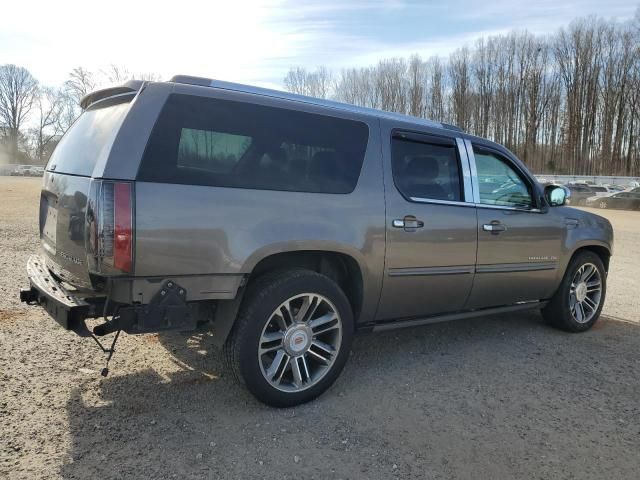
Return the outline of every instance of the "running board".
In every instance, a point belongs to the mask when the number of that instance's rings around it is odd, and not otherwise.
[[[489,315],[505,313],[525,310],[542,308],[549,302],[545,301],[534,301],[532,302],[525,302],[513,305],[493,308],[487,308],[450,314],[441,315],[419,318],[414,318],[409,320],[387,321],[380,323],[374,325],[372,330],[375,332],[423,325],[479,317]]]

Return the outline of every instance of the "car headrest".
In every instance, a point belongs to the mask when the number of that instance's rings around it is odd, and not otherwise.
[[[404,170],[404,175],[409,178],[416,177],[425,180],[435,180],[439,175],[439,164],[437,160],[431,156],[421,155],[411,157]]]

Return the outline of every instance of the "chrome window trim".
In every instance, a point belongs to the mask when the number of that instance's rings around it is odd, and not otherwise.
[[[473,192],[473,188],[472,184],[473,178],[467,153],[464,144],[464,139],[457,137],[443,136],[443,138],[448,138],[455,141],[455,145],[458,153],[460,170],[463,186],[462,184],[463,191],[462,192],[464,200],[458,201],[443,200],[420,197],[405,197],[395,183],[395,177],[392,172],[393,183],[397,191],[406,199],[412,202],[419,203],[443,205],[471,207],[475,207]],[[391,141],[395,133],[406,131],[410,133],[414,133],[421,134],[418,132],[414,132],[402,129],[392,129]],[[424,133],[424,135],[433,135],[429,134]],[[427,140],[423,143],[429,143]],[[434,136],[442,136],[434,134]]]
[[[478,203],[474,204],[477,208],[483,208],[514,211],[533,213],[541,213],[542,210],[535,208],[524,208],[507,206],[497,205],[485,204]]]
[[[540,213],[543,211],[539,209],[531,209],[515,207],[497,205],[483,204],[471,202],[451,201],[440,200],[417,197],[410,197],[410,200],[417,203],[437,204],[444,205],[468,207],[491,209],[514,211],[533,213]]]
[[[409,197],[411,201],[418,203],[423,203],[434,204],[456,206],[473,207],[476,205],[472,202],[460,201],[454,201],[433,199],[418,197]]]
[[[532,208],[524,208],[508,206],[486,204],[480,203],[478,177],[473,146],[470,140],[455,137],[456,144],[460,158],[460,164],[462,173],[464,201],[454,201],[434,199],[419,197],[408,197],[410,201],[418,203],[455,206],[479,208],[532,213],[542,213],[542,209]]]
[[[473,202],[476,204],[480,204],[479,187],[478,176],[475,157],[472,144],[470,140],[464,139],[464,144],[466,148],[467,155],[469,163],[471,179],[473,196]]]
[[[472,177],[468,155],[463,139],[459,137],[455,138],[460,158],[461,170],[462,170],[464,202],[460,203],[474,203],[473,189],[472,182]]]

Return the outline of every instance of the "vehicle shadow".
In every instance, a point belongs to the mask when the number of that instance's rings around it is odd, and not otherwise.
[[[61,468],[63,478],[388,478],[392,476],[433,476],[490,478],[539,475],[546,477],[580,468],[586,456],[598,449],[598,464],[589,466],[591,473],[603,472],[620,478],[638,468],[638,460],[620,461],[619,447],[631,452],[638,439],[638,373],[627,365],[640,361],[640,330],[634,325],[602,319],[597,328],[582,335],[571,335],[546,327],[537,311],[433,325],[356,337],[347,367],[334,386],[316,401],[291,409],[272,409],[259,403],[223,369],[221,358],[207,333],[161,335],[159,347],[167,348],[179,368],[167,376],[147,367],[132,374],[108,377],[96,385],[90,380],[74,388],[67,406],[71,443],[70,460]],[[564,458],[562,448],[575,437],[582,441]],[[586,417],[578,407],[583,404],[600,411],[599,416]],[[607,445],[600,445],[594,440],[606,433]],[[549,461],[539,461],[544,452],[552,452]],[[558,470],[561,456],[565,470]]]

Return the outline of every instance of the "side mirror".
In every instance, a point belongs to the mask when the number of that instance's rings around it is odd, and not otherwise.
[[[547,185],[544,190],[545,196],[550,206],[560,206],[565,205],[566,201],[570,196],[570,191],[566,188],[562,186],[552,185]]]

